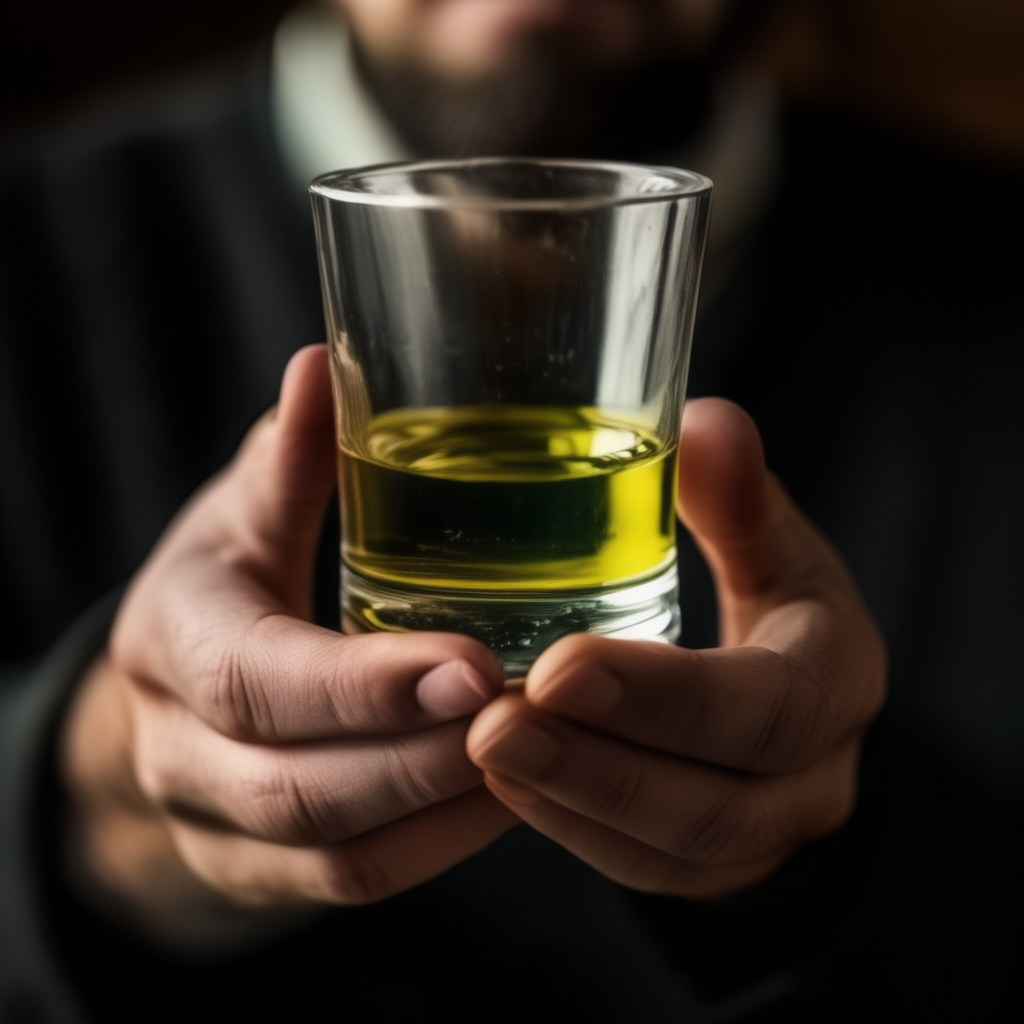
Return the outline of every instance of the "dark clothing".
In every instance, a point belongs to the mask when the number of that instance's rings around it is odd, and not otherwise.
[[[1014,631],[1024,609],[1024,405],[1018,399],[1024,367],[1024,189],[1020,180],[898,143],[859,125],[807,114],[786,123],[787,170],[781,193],[727,289],[707,303],[698,326],[690,394],[722,393],[749,408],[763,431],[769,463],[847,559],[892,647],[892,703],[867,741],[859,811],[846,829],[798,854],[773,880],[713,905],[627,893],[524,827],[437,880],[376,906],[332,911],[295,933],[210,962],[170,955],[84,905],[65,882],[59,856],[61,794],[54,778],[54,732],[66,697],[105,639],[115,600],[92,604],[132,573],[187,494],[227,459],[252,421],[272,401],[289,352],[323,336],[309,212],[281,168],[269,126],[263,72],[213,83],[5,159],[0,174],[0,542],[3,677],[0,722],[0,1021],[318,1019],[712,1021],[1002,1020],[1021,1012],[1012,969],[1019,953],[1020,797],[1024,789],[1024,693]],[[707,571],[682,536],[684,643],[714,643],[714,605]],[[336,621],[336,547],[328,536],[318,583],[323,621]]]

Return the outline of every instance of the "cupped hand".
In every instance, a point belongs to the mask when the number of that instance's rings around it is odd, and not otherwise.
[[[73,705],[64,735],[64,772],[79,811],[86,858],[105,884],[131,899],[160,901],[160,893],[183,890],[173,872],[183,870],[232,902],[257,906],[309,901],[356,903],[379,899],[423,881],[489,844],[517,819],[483,788],[481,772],[465,757],[465,736],[470,720],[504,685],[500,664],[485,647],[463,636],[430,634],[344,636],[310,623],[313,563],[324,514],[334,488],[334,446],[326,351],[321,345],[298,352],[286,371],[279,405],[253,428],[234,462],[184,509],[135,579],[119,611],[108,654]],[[161,914],[176,912],[165,898]]]
[[[721,647],[704,651],[575,634],[551,646],[530,669],[523,695],[502,697],[479,713],[467,737],[469,756],[484,770],[488,788],[518,816],[622,884],[652,892],[709,898],[762,880],[797,848],[842,826],[855,804],[858,759],[863,733],[885,699],[884,645],[838,556],[796,509],[777,481],[765,471],[760,440],[754,424],[736,405],[707,398],[687,405],[680,447],[678,510],[712,569],[719,597]]]

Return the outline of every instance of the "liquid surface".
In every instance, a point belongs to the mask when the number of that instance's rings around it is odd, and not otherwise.
[[[343,519],[342,555],[355,571],[384,581],[460,589],[553,590],[601,586],[643,576],[673,562],[675,555],[675,454],[648,430],[613,419],[593,408],[483,406],[477,407],[404,409],[372,419],[366,452],[362,456],[338,450]]]

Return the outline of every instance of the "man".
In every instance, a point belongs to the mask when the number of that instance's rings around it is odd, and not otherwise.
[[[330,415],[321,349],[303,349],[290,363],[276,411],[257,423],[234,461],[185,508],[143,566],[119,607],[104,654],[111,613],[98,608],[12,701],[4,723],[26,722],[23,754],[4,780],[46,807],[46,728],[54,732],[73,825],[65,836],[37,811],[37,851],[66,850],[66,865],[43,865],[41,899],[29,889],[17,898],[19,981],[8,986],[19,1013],[33,1000],[66,1017],[75,998],[102,1020],[144,1003],[144,1017],[275,1006],[295,1017],[336,1005],[352,1014],[520,1015],[533,1005],[596,1019],[737,1019],[801,1011],[842,1019],[835,993],[849,983],[842,942],[816,962],[815,935],[830,936],[865,877],[850,869],[865,829],[815,848],[753,893],[796,849],[839,828],[852,812],[862,731],[880,706],[884,682],[882,647],[843,567],[765,470],[754,425],[726,402],[692,403],[681,448],[680,511],[713,571],[720,601],[722,649],[700,652],[568,637],[539,659],[523,698],[499,697],[501,676],[490,653],[466,638],[434,635],[342,637],[310,623],[314,555],[332,485]],[[57,152],[12,168],[37,189],[47,173],[55,184],[27,217],[7,205],[11,235],[43,252],[66,296],[59,313],[87,341],[83,377],[51,371],[81,412],[85,475],[101,465],[135,559],[170,501],[254,411],[276,357],[316,332],[309,273],[285,266],[278,245],[309,258],[273,153],[229,89],[197,117],[173,112],[147,148],[123,130],[82,157]],[[720,4],[347,2],[344,12],[360,46],[344,95],[375,145],[417,152],[543,150],[662,159],[716,130],[699,57],[724,33]],[[753,185],[721,198],[746,212],[719,242],[720,275],[733,308],[757,309],[741,247],[769,199]],[[303,135],[286,43],[280,45],[274,103],[287,160],[303,174],[319,133]],[[751,396],[749,327],[724,324],[703,373]],[[777,412],[775,433],[809,493],[824,489],[793,452],[808,440]],[[759,323],[790,369],[804,342],[773,334],[794,310]],[[47,975],[46,927],[74,994],[61,996]],[[575,855],[570,858],[520,830],[473,859],[519,819]],[[362,904],[405,892],[399,900],[316,918],[310,904]],[[655,86],[694,102],[644,114]],[[21,534],[46,554],[45,526],[23,513]],[[9,323],[25,326],[25,301],[8,289]],[[780,374],[760,380],[792,400],[801,390]],[[776,949],[765,934],[783,913],[794,915]],[[581,863],[649,897],[639,901],[582,868]],[[720,942],[732,922],[763,937]],[[695,924],[716,948],[706,961],[694,946]],[[34,380],[24,352],[12,347],[21,380]],[[101,505],[84,508],[103,532]],[[678,899],[731,896],[707,906]],[[82,943],[99,934],[95,956]]]

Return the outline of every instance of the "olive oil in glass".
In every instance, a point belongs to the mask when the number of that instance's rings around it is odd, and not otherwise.
[[[533,620],[535,634],[560,634],[592,626],[593,603],[670,575],[654,590],[675,586],[675,446],[666,446],[652,430],[591,407],[492,405],[449,408],[409,408],[383,414],[370,420],[363,452],[339,451],[339,477],[342,500],[342,553],[349,598],[346,609],[351,624],[365,629],[452,628],[439,605],[469,598],[493,623],[459,623],[459,630],[478,634],[509,661],[509,644],[531,660],[537,654],[527,626]],[[418,594],[411,607],[380,607],[380,594],[395,587]]]
[[[508,677],[520,678],[546,647],[572,632],[671,642],[680,635],[674,505],[676,450],[713,188],[711,180],[685,169],[599,161],[492,157],[386,164],[328,172],[310,184],[335,403],[342,509],[341,608],[344,631],[442,631],[472,635],[496,652]]]

